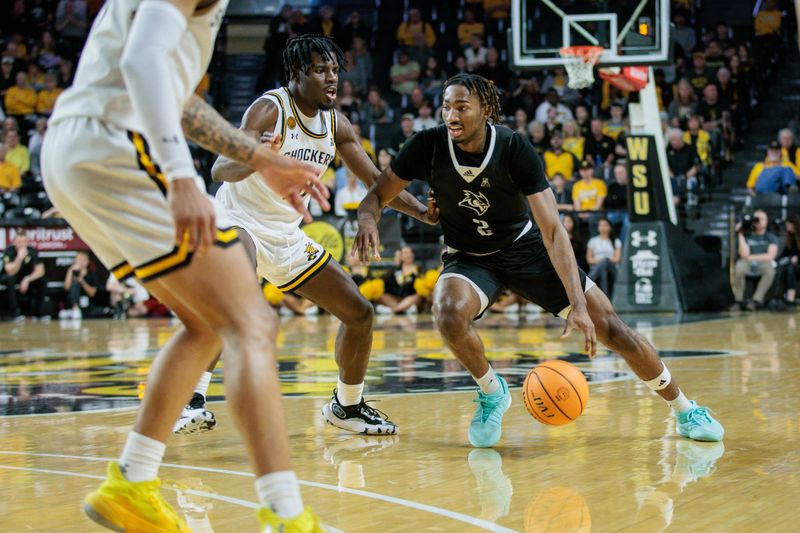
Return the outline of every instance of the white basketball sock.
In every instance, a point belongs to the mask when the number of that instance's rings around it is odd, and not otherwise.
[[[364,386],[364,382],[353,385],[343,383],[340,378],[337,381],[336,395],[338,400],[341,405],[346,406],[356,405],[361,403]]]
[[[212,376],[212,372],[204,372],[202,376],[198,382],[194,390],[195,393],[199,394],[205,398],[209,387]]]
[[[281,518],[292,518],[303,512],[303,503],[296,474],[292,471],[280,471],[264,475],[255,479],[255,487],[261,505],[269,508]]]
[[[148,481],[157,478],[158,470],[162,461],[166,446],[164,443],[132,431],[128,435],[126,443],[119,461],[120,466],[126,479],[132,482]]]
[[[684,412],[692,409],[692,405],[683,392],[679,390],[679,394],[675,399],[666,401],[671,408],[676,413]]]
[[[479,378],[473,377],[483,393],[488,395],[493,393],[500,388],[500,384],[499,380],[496,375],[491,366],[489,366],[489,369],[485,375]]]

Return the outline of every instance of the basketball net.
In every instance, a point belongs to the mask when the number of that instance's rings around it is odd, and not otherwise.
[[[560,57],[564,60],[564,65],[568,75],[568,87],[575,89],[582,89],[591,86],[594,81],[593,69],[599,60],[605,49],[599,46],[571,46],[559,48]]]

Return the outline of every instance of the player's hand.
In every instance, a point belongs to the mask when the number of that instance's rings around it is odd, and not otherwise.
[[[596,346],[597,342],[595,328],[593,323],[585,307],[573,307],[570,312],[563,332],[560,338],[565,339],[575,329],[582,331],[585,338],[584,352],[592,359],[596,354]]]
[[[279,195],[287,200],[297,212],[301,214],[307,223],[313,220],[305,205],[302,193],[308,194],[317,201],[324,211],[328,211],[330,207],[328,200],[330,194],[328,190],[320,180],[314,167],[308,164],[287,156],[275,153],[271,150],[264,149],[260,158],[261,162],[255,168],[267,185]]]
[[[198,186],[193,178],[176,179],[171,182],[168,191],[168,202],[175,224],[175,241],[178,246],[187,238],[190,249],[201,255],[214,243],[216,236],[216,215],[212,202]]]
[[[440,211],[437,204],[436,200],[433,196],[429,195],[427,201],[427,210],[422,219],[422,223],[423,222],[430,225],[436,225],[439,221],[440,215]]]
[[[20,281],[19,288],[20,294],[26,294],[28,290],[30,282],[28,278],[26,277]]]
[[[365,222],[359,219],[359,228],[352,247],[351,255],[357,258],[362,264],[368,264],[371,260],[380,261],[381,257],[379,252],[380,246],[380,239],[376,222],[370,221]]]
[[[277,152],[280,147],[282,137],[280,133],[275,134],[268,132],[263,132],[260,138],[261,145],[262,144],[273,150]]]
[[[28,256],[29,252],[27,247],[28,246],[17,249],[16,261],[21,261]]]

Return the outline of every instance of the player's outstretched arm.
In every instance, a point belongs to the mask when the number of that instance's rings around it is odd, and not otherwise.
[[[370,158],[366,154],[347,117],[337,112],[337,119],[336,140],[337,149],[345,164],[368,188],[372,187],[380,172]],[[403,191],[387,205],[392,208],[430,225],[438,223],[438,217],[435,212],[431,211],[408,191]]]
[[[367,263],[372,259],[380,260],[380,243],[377,225],[380,218],[381,209],[402,193],[409,182],[396,176],[392,169],[389,167],[383,171],[360,204],[358,210],[358,218],[359,228],[350,254],[356,257],[362,262]]]
[[[558,275],[566,290],[571,308],[562,337],[566,337],[573,329],[579,329],[585,334],[585,350],[592,358],[596,352],[596,335],[594,326],[588,314],[586,300],[580,281],[576,259],[567,233],[559,219],[555,198],[551,189],[547,188],[543,191],[527,196],[530,207],[537,225],[539,226],[548,255]]]

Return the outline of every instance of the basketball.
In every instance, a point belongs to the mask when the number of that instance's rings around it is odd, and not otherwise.
[[[588,384],[582,372],[575,366],[565,361],[559,360],[549,360],[532,369],[526,378],[523,387],[523,401],[529,413],[540,422],[544,424],[558,426],[568,424],[577,418],[587,406],[589,395]]]

